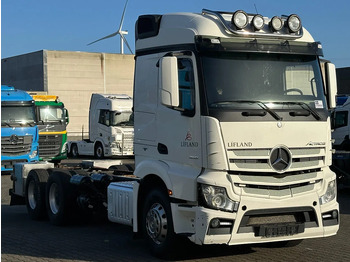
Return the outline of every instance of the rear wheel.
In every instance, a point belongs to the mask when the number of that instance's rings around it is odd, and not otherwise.
[[[143,209],[142,222],[144,234],[151,248],[151,252],[155,255],[159,257],[172,257],[176,253],[178,245],[178,238],[174,232],[169,198],[165,192],[159,189],[155,189],[150,192],[146,197],[145,204]]]
[[[46,189],[46,201],[47,213],[51,223],[55,225],[64,225],[70,222],[76,210],[76,200],[74,196],[74,186],[70,182],[71,174],[62,170],[53,172],[49,177]]]
[[[39,220],[45,218],[46,214],[45,195],[45,189],[47,180],[49,175],[46,170],[36,169],[32,169],[29,173],[26,180],[25,195],[25,200],[29,216],[34,220]]]
[[[97,144],[96,142],[95,149],[95,157],[99,159],[102,159],[104,156],[104,152],[102,144],[99,141]]]

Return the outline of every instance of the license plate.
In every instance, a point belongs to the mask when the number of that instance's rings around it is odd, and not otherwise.
[[[276,224],[272,225],[264,225],[260,226],[259,235],[260,236],[269,238],[270,237],[288,236],[304,232],[304,224]]]

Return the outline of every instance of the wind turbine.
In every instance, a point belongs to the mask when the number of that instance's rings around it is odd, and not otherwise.
[[[125,11],[127,6],[128,0],[127,0],[125,4],[124,10],[122,16],[120,24],[118,31],[115,32],[109,35],[92,42],[87,45],[90,45],[102,40],[113,37],[119,34],[120,36],[120,53],[123,54],[124,54],[124,43],[126,44],[132,55],[133,53],[124,35],[128,35],[128,31],[126,31],[122,30],[123,23],[124,19]]]

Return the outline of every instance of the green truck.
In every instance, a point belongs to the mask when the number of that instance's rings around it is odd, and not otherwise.
[[[63,159],[67,159],[67,132],[66,127],[69,122],[68,112],[63,103],[59,101],[58,96],[52,95],[32,95],[35,102],[36,113],[38,122],[39,132],[39,154],[40,160],[44,160],[56,163],[59,163]]]

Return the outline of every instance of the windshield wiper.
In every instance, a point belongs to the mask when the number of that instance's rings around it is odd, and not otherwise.
[[[3,121],[2,120],[1,125],[5,125],[9,127],[13,127],[7,122]]]
[[[23,122],[25,123],[20,122],[20,124],[19,122],[20,126],[24,126],[29,125],[31,127],[35,126],[37,124],[34,122]]]
[[[276,119],[276,120],[281,121],[284,119],[277,114],[277,113],[272,110],[264,103],[260,101],[252,100],[235,100],[230,102],[243,103],[250,103],[259,105],[262,109],[269,113],[270,115]]]
[[[313,110],[307,103],[303,102],[273,102],[276,104],[294,105],[298,105],[302,108],[306,110],[312,114],[315,118],[316,120],[320,120],[321,118],[321,116],[316,112],[318,111]]]

